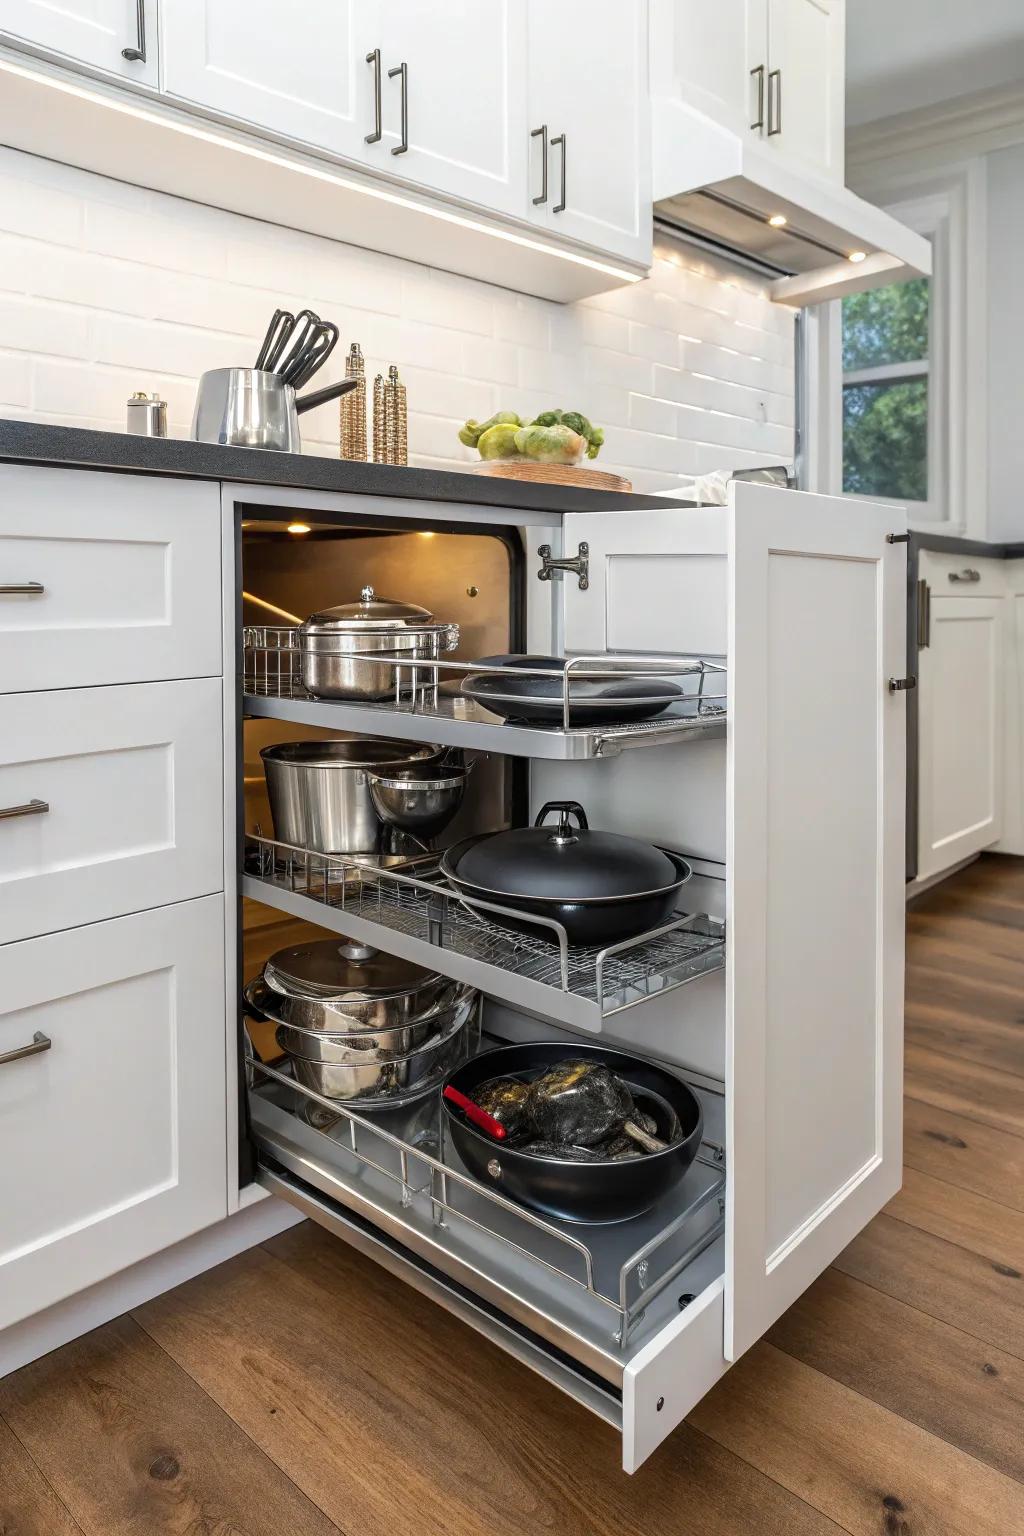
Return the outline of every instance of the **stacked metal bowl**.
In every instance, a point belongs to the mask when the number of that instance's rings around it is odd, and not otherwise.
[[[447,1073],[468,1055],[476,1012],[476,991],[409,962],[339,937],[293,946],[275,953],[245,990],[246,1005],[254,1016],[275,1023],[277,1045],[288,1056],[296,1081],[326,1098],[359,1102],[361,1108],[388,1107],[412,1101],[437,1088]]]

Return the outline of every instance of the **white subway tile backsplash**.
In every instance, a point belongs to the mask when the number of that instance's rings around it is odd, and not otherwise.
[[[349,339],[363,345],[368,381],[397,361],[409,392],[410,455],[416,463],[451,467],[475,458],[456,438],[463,420],[506,408],[528,418],[552,406],[582,410],[606,430],[606,444],[596,466],[626,474],[640,491],[670,489],[679,477],[719,468],[793,459],[793,313],[772,303],[760,281],[683,245],[658,239],[651,278],[573,305],[561,305],[103,178],[0,148],[0,410],[5,415],[123,430],[126,397],[135,389],[155,390],[167,399],[170,432],[187,436],[198,375],[207,368],[251,362],[274,308],[314,308],[341,327],[342,340],[317,383],[341,378]],[[339,411],[330,404],[303,419],[305,451],[336,455]]]

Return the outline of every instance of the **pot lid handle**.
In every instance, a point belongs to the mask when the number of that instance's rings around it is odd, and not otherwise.
[[[369,603],[375,601],[375,589],[370,585],[366,585],[361,589],[360,596],[361,603]]]
[[[589,830],[588,820],[584,808],[578,802],[572,801],[546,802],[537,815],[534,825],[539,828],[543,825],[549,813],[557,811],[559,815],[558,825],[550,835],[548,841],[561,846],[578,841],[578,834],[572,827],[570,818],[575,817],[579,830]]]
[[[338,945],[338,953],[344,959],[354,964],[363,963],[375,957],[378,952],[373,946],[358,943],[354,941],[348,941]]]

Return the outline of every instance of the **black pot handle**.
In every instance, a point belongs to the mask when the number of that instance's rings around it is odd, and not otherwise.
[[[358,378],[347,378],[322,389],[303,396],[296,396],[295,405],[297,413],[301,414],[318,406],[328,402],[356,388],[359,382]]]
[[[569,829],[569,817],[575,817],[580,830],[589,830],[587,815],[582,805],[574,801],[556,801],[545,803],[538,814],[535,821],[534,826],[538,828],[542,826],[549,813],[555,811],[559,812],[559,820],[558,833],[563,834],[567,833]]]

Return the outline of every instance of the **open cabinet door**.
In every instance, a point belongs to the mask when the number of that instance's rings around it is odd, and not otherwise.
[[[905,698],[888,683],[905,675],[905,545],[886,541],[906,526],[890,507],[733,482],[729,518],[729,713],[727,767],[727,1099],[726,1356],[733,1360],[753,1344],[898,1189],[901,1178],[902,1017],[904,904]]]

